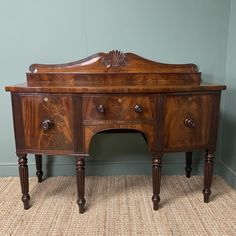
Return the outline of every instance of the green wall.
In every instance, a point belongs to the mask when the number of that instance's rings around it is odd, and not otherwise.
[[[234,186],[236,186],[236,111],[235,107],[236,95],[236,46],[235,41],[236,43],[236,1],[232,0],[231,5],[231,10],[230,25],[229,36],[228,53],[227,58],[226,77],[227,91],[225,94],[224,108],[223,125],[223,134],[221,137],[223,141],[222,144],[222,151],[221,155],[220,162],[222,166],[221,171],[226,180]]]
[[[35,62],[44,63],[61,63],[80,59],[100,51],[107,51],[115,49],[134,52],[144,57],[154,60],[169,63],[187,63],[191,62],[197,64],[202,72],[204,81],[225,84],[225,77],[231,0],[147,0],[143,1],[131,0],[122,0],[118,1],[110,0],[93,1],[89,0],[43,0],[39,1],[25,0],[20,1],[0,0],[0,58],[1,72],[0,111],[2,115],[0,125],[0,172],[0,176],[17,175],[17,171],[10,101],[10,95],[4,91],[4,86],[25,81],[25,74],[30,64]],[[146,174],[150,173],[151,167],[150,163],[151,159],[144,142],[139,135],[120,135],[102,135],[95,137],[91,146],[91,159],[87,164],[87,174]],[[44,160],[45,168],[50,175],[69,175],[74,174],[74,158],[51,157]],[[164,174],[184,174],[184,154],[179,154],[165,155],[163,169]],[[195,174],[202,174],[202,153],[196,153],[194,157]],[[30,174],[34,173],[34,158],[30,156],[29,160]],[[217,160],[220,159],[222,135],[219,136]],[[219,132],[222,133],[222,119]],[[230,77],[228,69],[227,80]]]

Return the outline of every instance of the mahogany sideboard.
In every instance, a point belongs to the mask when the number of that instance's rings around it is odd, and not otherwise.
[[[186,152],[186,177],[190,177],[191,173],[192,151],[197,150],[205,150],[204,184],[203,193],[205,202],[209,201],[213,170],[213,159],[216,148],[217,130],[221,91],[227,89],[225,85],[208,84],[201,81],[201,74],[195,64],[164,64],[146,59],[132,53],[125,53],[115,50],[108,53],[98,53],[84,59],[70,63],[49,65],[39,64],[32,64],[27,74],[27,82],[12,86],[7,86],[5,90],[11,92],[15,139],[19,168],[19,172],[24,208],[28,210],[30,201],[27,159],[27,154],[35,154],[38,182],[42,182],[42,154],[53,155],[73,156],[77,158],[76,165],[76,172],[79,212],[83,214],[85,207],[84,189],[85,183],[85,157],[89,156],[89,145],[92,138],[97,132],[114,131],[130,131],[141,132],[147,141],[148,147],[153,156],[152,166],[153,192],[152,200],[154,210],[158,210],[160,199],[161,165],[163,153],[172,152]]]

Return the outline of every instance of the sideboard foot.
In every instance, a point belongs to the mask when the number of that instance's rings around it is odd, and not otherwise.
[[[82,214],[85,212],[85,203],[86,203],[85,199],[78,199],[77,203],[79,207],[79,213]]]
[[[160,192],[161,176],[161,155],[157,155],[157,156],[153,158],[152,176],[153,180],[153,194],[152,198],[153,204],[153,210],[157,210],[159,209],[160,195],[159,197]]]
[[[36,169],[36,175],[38,179],[38,183],[41,183],[42,181],[43,174],[42,167],[42,155],[35,155]]]
[[[154,195],[152,196],[153,206],[153,210],[157,211],[159,208],[160,196],[158,195]]]
[[[79,207],[79,213],[84,213],[85,209],[85,202],[86,202],[84,198],[85,180],[85,162],[83,157],[79,157],[77,160],[76,165],[76,170],[77,188],[78,198],[77,203]]]
[[[209,202],[209,197],[211,193],[211,189],[210,189],[212,181],[213,171],[213,163],[214,155],[212,151],[207,150],[205,156],[204,176],[204,187],[203,192],[204,198],[204,202],[207,203]]]
[[[190,178],[192,169],[192,152],[186,152],[186,168],[185,166],[186,176],[188,178]]]
[[[23,193],[22,197],[22,201],[24,206],[25,211],[26,210],[30,208],[29,204],[30,198],[29,194],[24,195]]]
[[[24,209],[26,210],[29,209],[29,203],[30,199],[29,192],[29,182],[28,171],[27,158],[27,154],[17,154],[18,158],[18,162],[19,172],[22,195],[22,198],[21,198],[24,205]]]

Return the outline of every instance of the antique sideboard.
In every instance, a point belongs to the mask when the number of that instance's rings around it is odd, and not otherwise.
[[[89,147],[92,137],[99,132],[117,132],[121,131],[134,132],[141,132],[147,143],[149,150],[153,156],[152,167],[153,189],[153,209],[157,211],[160,200],[161,165],[163,153],[171,152],[186,152],[186,178],[191,176],[192,150],[205,150],[204,184],[203,193],[205,202],[209,201],[213,170],[213,159],[216,148],[218,117],[220,104],[221,90],[225,90],[227,86],[204,83],[201,80],[201,74],[195,64],[165,64],[148,60],[132,53],[123,53],[116,50],[108,53],[98,53],[87,58],[70,63],[53,65],[35,64],[31,65],[27,74],[27,82],[12,86],[7,86],[5,90],[11,92],[15,139],[19,168],[19,172],[24,208],[28,210],[30,201],[27,159],[27,154],[35,154],[38,182],[42,182],[42,154],[53,155],[73,156],[77,158],[76,165],[76,172],[79,212],[83,214],[85,207],[84,189],[85,183],[85,157],[89,156]]]

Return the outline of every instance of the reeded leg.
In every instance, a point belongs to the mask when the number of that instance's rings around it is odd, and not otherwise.
[[[79,207],[79,213],[84,213],[85,208],[84,210],[85,202],[86,202],[84,198],[85,180],[85,164],[84,159],[83,157],[79,157],[77,160],[76,165],[76,170],[77,184],[77,188],[78,198],[77,203]]]
[[[190,178],[192,169],[191,164],[192,166],[192,152],[186,152],[186,168],[185,166],[186,176],[188,178]]]
[[[213,172],[213,163],[214,155],[212,151],[208,150],[207,149],[205,156],[204,176],[204,187],[203,191],[204,197],[204,202],[207,203],[209,202],[209,197],[211,193],[210,187],[211,187]]]
[[[160,198],[159,194],[160,194],[161,175],[161,155],[157,155],[157,156],[153,158],[152,176],[153,180],[153,194],[152,198],[153,204],[153,208],[154,210],[158,210],[159,206]]]
[[[38,182],[41,183],[42,181],[43,172],[42,171],[42,155],[35,155],[36,169],[36,175],[38,178]]]
[[[26,210],[29,209],[29,202],[30,198],[29,193],[29,184],[28,171],[27,158],[27,154],[17,154],[18,157],[19,173],[20,180],[22,193],[22,201],[24,205],[24,209]]]

